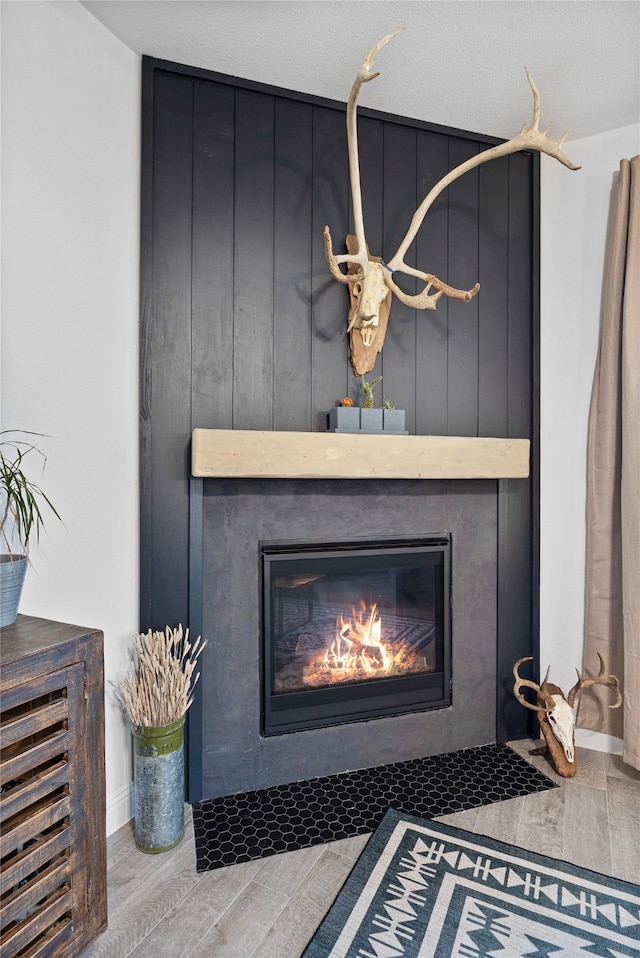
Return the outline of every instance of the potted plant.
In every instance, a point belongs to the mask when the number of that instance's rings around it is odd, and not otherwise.
[[[383,411],[383,432],[406,435],[405,424],[405,410],[396,409],[392,402],[388,397],[384,397],[382,409]]]
[[[362,397],[362,406],[355,406],[351,397],[344,397],[339,400],[335,408],[328,412],[328,428],[335,432],[352,433],[381,433],[407,435],[405,428],[405,410],[396,409],[390,399],[385,396],[381,408],[375,408],[373,389],[384,377],[379,376],[369,382],[362,374],[360,382]]]
[[[31,441],[14,438],[14,434],[19,434],[17,430],[3,430],[0,441],[0,628],[9,625],[16,621],[21,593],[28,562],[29,543],[33,539],[38,540],[40,532],[44,527],[43,509],[48,509],[60,520],[59,514],[43,490],[27,476],[24,470],[25,459],[34,454],[41,457],[43,469],[47,458]],[[35,434],[21,433],[26,436]]]
[[[360,432],[360,407],[354,406],[353,401],[350,397],[342,397],[335,407],[329,411],[328,421],[330,429],[335,432]]]
[[[382,431],[382,408],[378,409],[374,408],[374,403],[373,388],[384,378],[380,375],[370,382],[366,381],[362,374],[361,382],[363,397],[363,401],[361,413],[361,427],[362,431],[367,432],[377,433]]]
[[[184,633],[181,625],[176,629],[166,628],[164,632],[150,630],[136,637],[135,658],[132,669],[119,684],[117,694],[130,720],[133,738],[135,802],[135,843],[140,850],[149,853],[160,853],[173,847],[182,839],[184,832],[184,729],[186,714],[192,703],[199,672],[195,673],[196,663],[206,643],[199,638],[192,644],[189,639],[189,629]]]

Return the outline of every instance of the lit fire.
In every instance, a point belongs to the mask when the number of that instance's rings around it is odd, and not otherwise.
[[[343,672],[371,671],[388,671],[394,663],[394,657],[382,641],[382,623],[377,611],[377,604],[372,605],[369,614],[363,601],[359,614],[352,608],[352,621],[345,621],[342,615],[336,623],[336,635],[329,648],[327,648],[322,659],[316,661],[316,667],[324,669],[339,670]]]

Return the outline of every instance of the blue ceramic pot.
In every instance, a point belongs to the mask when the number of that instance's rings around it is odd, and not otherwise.
[[[17,618],[20,599],[28,563],[28,559],[24,556],[15,557],[4,554],[0,556],[0,628],[13,624]]]

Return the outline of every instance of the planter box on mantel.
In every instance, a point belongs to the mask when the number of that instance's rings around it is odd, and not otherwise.
[[[328,425],[329,429],[335,432],[339,432],[356,433],[360,431],[360,417],[361,411],[360,407],[354,406],[338,406],[330,410],[328,416]]]
[[[373,408],[350,406],[339,406],[329,410],[328,421],[330,430],[339,433],[354,433],[407,435],[405,428],[405,410]]]
[[[403,434],[407,435],[405,428],[405,410],[397,409],[393,408],[389,409],[382,409],[383,417],[383,433]]]

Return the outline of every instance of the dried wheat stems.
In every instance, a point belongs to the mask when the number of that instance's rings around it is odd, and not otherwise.
[[[159,631],[140,634],[136,637],[137,665],[121,682],[118,691],[118,696],[133,724],[146,727],[156,727],[170,724],[180,719],[192,705],[194,689],[199,677],[199,673],[194,674],[196,663],[206,643],[199,637],[192,646],[189,640],[189,629],[183,634],[182,625],[173,630],[167,626],[164,633]]]

